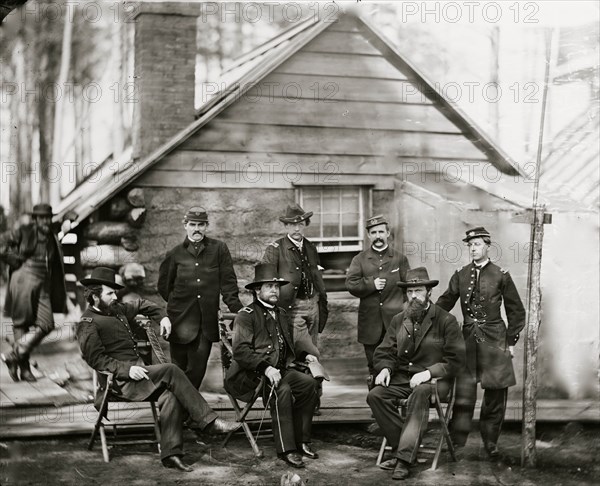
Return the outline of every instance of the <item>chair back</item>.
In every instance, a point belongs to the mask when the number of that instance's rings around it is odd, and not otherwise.
[[[219,313],[219,334],[221,345],[221,358],[223,370],[223,379],[233,360],[233,349],[232,345],[233,333],[233,324],[236,314],[230,313]]]

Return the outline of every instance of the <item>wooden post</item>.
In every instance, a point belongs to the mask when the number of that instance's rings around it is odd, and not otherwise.
[[[544,223],[551,222],[551,217],[544,212],[544,206],[538,205],[539,182],[542,157],[543,141],[548,89],[551,78],[550,70],[553,30],[548,30],[545,37],[546,45],[546,61],[540,125],[539,131],[533,197],[533,211],[531,225],[530,248],[528,274],[528,309],[525,336],[523,398],[522,433],[522,449],[521,462],[523,467],[536,467],[536,416],[537,394],[537,366],[538,334],[541,318],[541,288],[540,283],[541,263]]]
[[[540,280],[542,249],[544,230],[544,206],[538,206],[533,209],[533,220],[531,229],[530,252],[528,286],[528,317],[525,332],[523,401],[522,440],[522,466],[535,467],[536,463],[536,411],[537,389],[537,365],[538,333],[541,320],[541,293]]]

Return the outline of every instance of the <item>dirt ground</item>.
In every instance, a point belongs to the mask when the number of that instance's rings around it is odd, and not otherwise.
[[[410,478],[402,483],[391,480],[391,473],[377,468],[375,461],[381,438],[369,433],[366,425],[324,425],[315,427],[313,444],[321,456],[316,460],[306,459],[307,468],[294,470],[276,458],[271,438],[259,439],[259,444],[264,452],[264,459],[255,458],[244,436],[235,436],[226,449],[221,449],[218,438],[208,438],[204,446],[196,444],[192,432],[186,435],[186,462],[195,468],[192,473],[181,473],[163,468],[156,453],[148,446],[121,446],[111,449],[111,464],[103,463],[100,450],[86,451],[86,437],[65,437],[49,440],[10,441],[1,444],[0,467],[0,485],[106,484],[115,486],[122,485],[279,485],[283,474],[289,471],[298,473],[307,486],[318,485],[363,486],[380,484],[443,485],[542,485],[546,486],[600,484],[600,425],[563,424],[543,425],[538,426],[538,469],[524,469],[520,467],[520,428],[515,425],[507,426],[500,440],[502,456],[498,462],[487,461],[476,432],[472,434],[457,463],[451,463],[445,454],[437,471],[431,471],[431,457],[421,453]],[[434,429],[428,432],[425,442],[431,444],[438,432]]]

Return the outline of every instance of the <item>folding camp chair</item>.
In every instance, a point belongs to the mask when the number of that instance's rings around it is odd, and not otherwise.
[[[98,435],[100,435],[103,457],[105,462],[110,462],[109,449],[105,427],[112,427],[113,435],[111,442],[118,445],[156,444],[160,454],[160,423],[155,400],[147,400],[143,402],[132,402],[116,395],[114,391],[114,374],[93,369],[93,387],[95,395],[95,404],[100,397],[100,404],[98,413],[88,445],[88,450],[92,450]],[[152,414],[153,421],[133,421],[127,420],[119,423],[119,410],[123,416],[123,405],[128,403],[148,403]],[[131,429],[135,427],[149,426],[153,426],[153,439],[118,439],[117,434],[118,427]],[[151,361],[152,349],[150,341],[137,341],[137,348],[148,365]],[[147,334],[153,333],[153,338],[157,338],[148,319],[142,319],[137,322],[145,329]],[[112,422],[108,417],[110,403],[121,404],[121,409],[117,408],[116,413],[112,415]],[[159,362],[166,362],[162,353],[160,357],[156,355]]]
[[[430,408],[435,408],[441,429],[436,449],[432,451],[422,447],[420,450],[427,452],[434,452],[434,457],[432,465],[432,470],[436,470],[438,465],[442,450],[444,440],[446,441],[452,460],[456,462],[456,457],[455,452],[448,429],[448,424],[452,414],[455,398],[455,380],[454,380],[446,398],[442,401],[439,396],[438,381],[435,377],[431,382],[432,391],[430,401]],[[376,465],[380,464],[383,458],[385,451],[389,451],[393,448],[388,445],[386,437],[384,436],[377,458]],[[398,405],[402,417],[406,417],[408,399],[401,399]],[[441,404],[446,403],[446,410],[444,411]]]
[[[257,442],[252,433],[249,426],[249,422],[246,418],[251,409],[258,398],[262,393],[267,378],[263,376],[253,392],[252,396],[242,409],[238,400],[226,391],[227,395],[236,414],[236,420],[242,424],[242,427],[256,457],[263,458],[263,454],[258,446]],[[233,333],[232,324],[235,314],[226,313],[221,315],[219,319],[219,326],[221,346],[221,353],[224,379],[233,358],[232,337]],[[222,443],[223,448],[228,444],[233,432],[227,434]]]

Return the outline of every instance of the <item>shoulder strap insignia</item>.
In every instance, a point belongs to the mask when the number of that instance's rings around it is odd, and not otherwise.
[[[93,322],[93,319],[90,317],[82,317],[79,319],[83,322],[89,322],[89,323]]]
[[[279,243],[276,241],[272,241],[274,242],[269,243],[269,245],[274,247],[277,248],[279,247]]]
[[[240,311],[240,312],[244,312],[250,314],[254,311],[253,310],[251,307],[243,307]]]
[[[508,269],[500,268],[500,272],[504,274],[506,274],[510,271]]]

